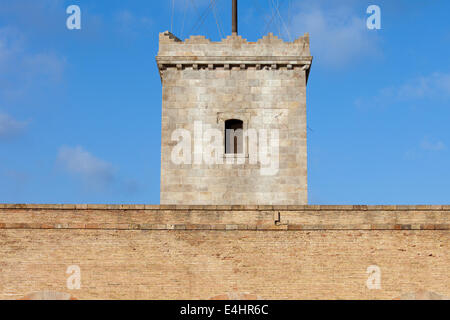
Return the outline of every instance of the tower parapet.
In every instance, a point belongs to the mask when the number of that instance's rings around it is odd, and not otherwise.
[[[171,33],[167,31],[159,34],[159,50],[157,58],[158,67],[160,71],[170,66],[178,65],[182,67],[195,65],[199,66],[207,66],[211,64],[214,66],[237,65],[244,67],[253,66],[262,67],[266,66],[273,67],[303,68],[308,69],[312,61],[310,50],[308,33],[291,42],[286,42],[271,33],[263,37],[256,42],[250,42],[238,35],[233,34],[218,42],[214,42],[201,35],[197,36],[192,36],[183,42]]]

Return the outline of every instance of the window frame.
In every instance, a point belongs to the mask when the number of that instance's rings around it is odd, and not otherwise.
[[[243,120],[232,118],[234,119],[228,119],[224,121],[224,153],[227,155],[242,155],[245,153],[244,130],[244,122]],[[228,137],[228,130],[233,130],[233,141],[233,150],[228,150],[230,152],[227,152],[228,143],[227,139]],[[242,135],[240,143],[239,142],[239,137],[234,133],[239,130],[241,130],[241,135]],[[239,128],[229,128],[232,126],[239,126]],[[238,152],[239,149],[243,150],[241,151],[243,152]],[[227,127],[227,122],[229,125],[228,129]]]
[[[219,124],[222,133],[225,134],[225,120],[235,119],[243,122],[243,133],[247,132],[250,121],[250,113],[244,112],[217,112],[217,123]],[[223,140],[223,159],[249,158],[247,142],[248,138],[244,136],[243,145],[243,153],[238,154],[232,153],[229,154],[225,153],[225,135],[224,134]]]

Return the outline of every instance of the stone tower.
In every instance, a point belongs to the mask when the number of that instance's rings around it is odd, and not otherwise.
[[[161,158],[161,187],[160,204],[209,205],[272,205],[298,205],[307,204],[307,163],[306,86],[312,60],[309,47],[309,38],[307,34],[292,42],[286,42],[270,34],[255,42],[248,42],[235,33],[219,42],[213,42],[202,36],[192,36],[183,42],[168,31],[160,34],[157,61],[162,83],[162,135]]]

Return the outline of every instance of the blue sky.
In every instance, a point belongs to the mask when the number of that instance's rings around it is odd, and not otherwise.
[[[160,155],[161,86],[155,60],[158,48],[158,33],[169,30],[181,38],[201,33],[216,41],[230,33],[230,0],[217,0],[214,11],[206,0],[145,1],[1,0],[0,5],[0,203],[159,203]],[[308,150],[308,188],[310,204],[449,204],[450,184],[450,22],[450,2],[445,0],[428,1],[424,0],[344,0],[336,1],[314,0],[246,0],[239,3],[239,34],[253,42],[270,31],[288,40],[309,32],[314,59],[307,90]],[[66,9],[71,3],[81,7],[82,30],[66,29]],[[367,8],[371,3],[381,7],[381,30],[366,29]],[[198,21],[204,12],[208,13],[202,24]],[[280,15],[272,13],[274,6],[279,8]]]

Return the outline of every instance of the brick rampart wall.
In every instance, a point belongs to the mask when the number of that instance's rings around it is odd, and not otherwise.
[[[263,299],[387,299],[413,295],[417,291],[433,293],[433,296],[450,296],[450,259],[449,206],[205,206],[15,205],[0,205],[0,299],[17,299],[33,293],[46,291],[67,293],[78,299],[206,299],[214,297],[257,297]],[[81,271],[81,289],[68,290],[66,269],[73,264],[79,266]],[[368,290],[367,285],[367,267],[377,265],[381,271],[381,289]]]

